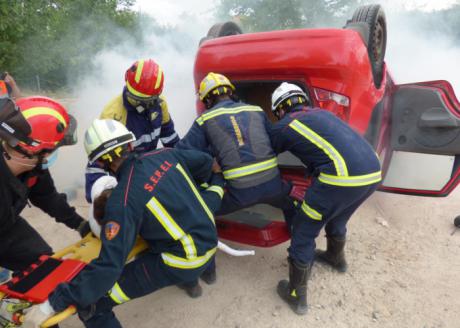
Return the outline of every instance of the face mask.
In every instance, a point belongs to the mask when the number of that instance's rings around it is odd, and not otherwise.
[[[44,170],[49,169],[56,161],[58,156],[58,152],[57,150],[52,153],[46,158],[46,162],[41,164],[41,168]]]

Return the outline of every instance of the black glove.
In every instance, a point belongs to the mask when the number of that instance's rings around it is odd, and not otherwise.
[[[76,229],[82,238],[84,238],[87,234],[91,232],[91,230],[90,225],[88,221],[84,220],[84,222],[83,220],[77,229]]]

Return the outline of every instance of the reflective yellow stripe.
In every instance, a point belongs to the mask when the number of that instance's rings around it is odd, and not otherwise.
[[[161,255],[163,260],[165,264],[175,268],[186,269],[192,269],[197,268],[205,264],[215,253],[217,248],[212,248],[214,249],[209,250],[205,255],[193,258],[194,259],[185,259],[174,255],[170,253],[162,253]]]
[[[341,155],[330,143],[298,120],[294,120],[288,125],[293,129],[319,148],[324,151],[324,152],[333,162],[338,176],[348,176],[348,170],[345,161]]]
[[[160,68],[158,65],[158,72],[157,79],[155,85],[155,89],[158,89],[161,83],[163,73],[162,72],[161,66]]]
[[[176,165],[176,167],[181,173],[184,177],[188,183],[193,192],[205,211],[212,222],[215,224],[214,219],[212,212],[211,212],[193,183],[190,179],[188,175],[183,168],[180,163]]]
[[[129,81],[126,81],[126,85],[129,92],[136,96],[146,98],[150,98],[151,96],[140,92],[136,90],[130,85]]]
[[[144,60],[139,60],[138,63],[137,70],[136,68],[135,81],[137,83],[139,83],[140,79],[141,78],[144,64]]]
[[[322,220],[322,214],[321,214],[315,210],[305,203],[305,201],[304,200],[301,207],[305,214],[311,218],[315,220],[320,221]]]
[[[246,111],[254,112],[259,111],[259,112],[263,112],[263,111],[260,107],[250,106],[241,106],[243,107],[227,108],[222,108],[211,111],[212,112],[202,114],[196,121],[199,125],[202,125],[205,121],[215,117],[218,116],[228,114],[234,114]]]
[[[322,183],[339,186],[350,187],[359,186],[363,186],[373,184],[381,181],[382,177],[381,176],[381,171],[380,171],[365,175],[355,176],[351,176],[343,177],[331,175],[323,173],[320,173],[318,180],[322,182]]]
[[[23,116],[27,119],[39,115],[47,115],[52,116],[55,118],[66,127],[67,127],[67,125],[66,121],[62,115],[57,111],[56,110],[45,107],[32,107],[32,108],[22,111]]]
[[[108,293],[110,297],[115,303],[120,304],[130,301],[130,298],[123,292],[118,283],[115,283],[115,284],[112,288]]]
[[[238,143],[239,147],[244,146],[245,143],[244,142],[241,131],[236,120],[234,115],[231,115],[230,118]]]
[[[179,240],[183,247],[187,258],[192,258],[196,257],[197,251],[193,240],[191,236],[186,234],[173,219],[167,211],[158,200],[154,197],[152,197],[146,206],[152,213],[157,219],[163,227],[175,241]]]
[[[211,186],[206,189],[207,191],[211,191],[217,193],[222,200],[224,193],[224,192],[223,188],[219,186],[215,185]]]
[[[223,175],[225,179],[232,179],[253,174],[267,170],[277,166],[277,157],[261,162],[241,167],[224,171]]]

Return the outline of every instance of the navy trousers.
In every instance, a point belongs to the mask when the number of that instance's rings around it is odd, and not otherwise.
[[[352,215],[358,208],[376,189],[379,184],[355,187],[342,187],[325,184],[315,179],[306,193],[303,206],[299,203],[297,213],[293,220],[291,244],[288,250],[289,256],[297,262],[305,264],[311,263],[314,258],[314,253],[316,246],[315,239],[319,234],[321,229],[325,226],[326,235],[332,237],[345,237],[347,231],[346,227],[347,223]]]
[[[142,297],[164,287],[188,282],[192,281],[196,281],[209,264],[209,261],[201,267],[193,269],[180,269],[171,267],[164,264],[160,254],[148,252],[126,265],[118,281],[121,290],[131,299]],[[113,307],[117,305],[109,296],[104,296],[95,304],[83,309],[78,309],[79,316],[86,328],[115,328],[122,327],[113,312]]]

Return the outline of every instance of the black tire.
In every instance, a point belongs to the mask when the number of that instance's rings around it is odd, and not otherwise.
[[[385,14],[382,7],[379,5],[366,5],[358,8],[354,13],[351,20],[346,24],[353,23],[364,23],[367,25],[369,32],[365,41],[367,45],[369,58],[372,68],[374,83],[377,88],[380,88],[383,77],[384,58],[386,49],[387,35],[387,26]]]
[[[226,22],[214,24],[209,30],[206,37],[204,37],[200,40],[199,45],[201,45],[204,41],[220,37],[242,34],[243,34],[242,29],[235,23],[231,21]]]

